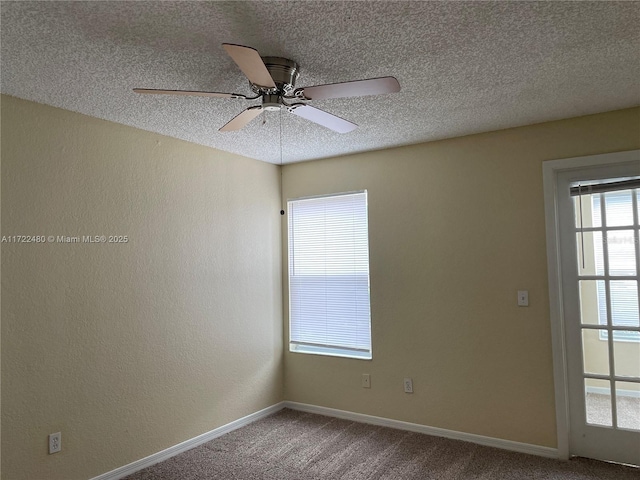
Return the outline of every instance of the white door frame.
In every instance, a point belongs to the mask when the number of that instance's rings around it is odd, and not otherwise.
[[[569,424],[568,381],[564,314],[563,309],[562,272],[561,268],[562,260],[560,246],[557,184],[558,174],[572,170],[580,170],[591,167],[598,167],[628,164],[632,162],[640,162],[640,150],[629,151],[556,160],[552,160],[543,162],[543,177],[544,191],[549,295],[554,377],[558,458],[563,459],[568,459],[570,455],[569,438],[570,433]]]

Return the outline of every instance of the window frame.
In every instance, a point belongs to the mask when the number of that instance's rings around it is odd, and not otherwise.
[[[287,249],[286,253],[287,259],[287,273],[288,317],[288,336],[289,352],[296,353],[328,356],[371,361],[373,356],[370,274],[368,200],[368,190],[361,190],[293,198],[287,199]],[[308,342],[292,340],[292,325],[293,321],[292,306],[292,244],[294,246],[292,228],[292,203],[310,200],[328,199],[338,197],[358,195],[364,194],[365,213],[364,218],[366,234],[366,262],[368,317],[368,349],[350,348],[345,348]]]

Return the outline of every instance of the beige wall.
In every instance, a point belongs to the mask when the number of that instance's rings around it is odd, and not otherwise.
[[[288,198],[368,188],[374,357],[372,362],[285,353],[283,398],[279,173],[275,166],[46,106],[2,96],[2,235],[129,235],[128,244],[2,244],[2,479],[85,479],[136,460],[284,399],[292,400],[539,445],[555,446],[555,422],[548,306],[541,164],[543,160],[640,148],[640,108],[406,147],[284,166],[284,194]],[[63,431],[63,452],[47,456],[47,433]],[[530,290],[530,308],[516,307],[517,289]],[[415,394],[402,393],[402,377],[413,377]],[[372,389],[360,388],[360,374],[372,374]]]
[[[556,446],[556,436],[542,180],[542,161],[640,148],[640,109],[637,108],[430,143],[285,166],[283,174],[284,195],[288,198],[364,189],[369,191],[370,260],[373,361],[285,353],[285,399],[466,432],[551,447]],[[530,307],[517,307],[516,290],[529,289]],[[402,377],[413,377],[415,394],[403,394]],[[360,374],[371,373],[371,390],[360,387]]]
[[[2,476],[3,480],[86,479],[144,457],[282,400],[282,339],[279,172],[276,166],[46,106],[2,96],[2,235],[129,235],[127,244],[2,244]],[[47,456],[47,434],[62,431],[63,452]]]

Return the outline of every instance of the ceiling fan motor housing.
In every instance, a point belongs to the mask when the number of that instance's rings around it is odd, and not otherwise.
[[[260,86],[250,82],[251,89],[256,93],[263,95],[268,94],[284,95],[290,92],[294,87],[299,74],[299,67],[297,63],[291,60],[279,57],[261,57],[276,86],[276,89]]]

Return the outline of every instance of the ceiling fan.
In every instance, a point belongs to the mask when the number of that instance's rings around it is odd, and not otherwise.
[[[257,51],[250,47],[224,43],[223,48],[249,80],[250,86],[256,96],[249,96],[233,93],[175,90],[147,89],[135,88],[134,92],[144,94],[186,95],[251,100],[261,98],[261,104],[249,107],[218,130],[223,132],[240,130],[264,111],[284,110],[340,133],[346,133],[358,128],[356,124],[302,102],[307,101],[391,93],[400,91],[399,81],[392,76],[307,87],[295,88],[295,84],[300,72],[298,64],[291,60],[279,57],[261,57]],[[287,103],[290,99],[294,103]]]

